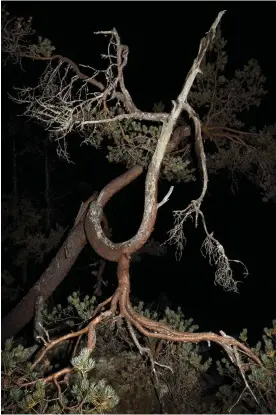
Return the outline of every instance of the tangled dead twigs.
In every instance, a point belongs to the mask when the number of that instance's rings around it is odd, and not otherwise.
[[[40,61],[48,62],[48,65],[41,77],[37,86],[33,88],[15,88],[18,96],[12,98],[16,103],[26,104],[25,114],[43,123],[51,133],[53,139],[57,141],[59,154],[68,159],[66,135],[74,130],[84,134],[85,142],[89,142],[87,134],[96,135],[98,127],[104,124],[114,124],[124,120],[138,120],[165,123],[171,115],[167,113],[145,112],[138,109],[125,85],[123,71],[128,61],[128,47],[122,44],[118,33],[115,28],[108,31],[99,31],[94,34],[109,37],[107,52],[101,56],[108,64],[106,69],[99,70],[87,65],[78,65],[68,57],[57,54],[53,54],[54,48],[48,39],[40,39],[39,44],[32,44],[32,37],[34,33],[31,27],[31,18],[25,23],[22,18],[10,19],[7,13],[3,13],[2,20],[2,52],[15,62],[20,62],[24,58]],[[249,146],[243,139],[245,133],[220,126],[210,124],[210,118],[202,128],[205,137],[223,137],[245,146]],[[179,153],[178,146],[181,138],[191,136],[191,127],[187,125],[183,128],[175,128],[166,151]],[[208,43],[213,40],[217,23],[210,32],[211,38],[203,40],[198,56],[199,60],[206,53],[204,41]],[[123,110],[119,113],[110,113],[107,108],[109,103]],[[189,91],[190,85],[186,81],[186,87]],[[188,105],[185,109],[189,114],[190,109]],[[221,18],[223,11],[218,17],[218,22]],[[185,87],[182,92],[185,94]]]
[[[68,90],[60,88],[58,97],[62,104],[56,114],[56,107],[51,107],[49,100],[46,106],[42,94],[40,101],[28,96],[20,100],[28,104],[27,112],[55,129],[63,136],[69,133],[75,125],[79,125],[83,128],[87,124],[111,123],[119,119],[134,118],[158,121],[163,123],[162,131],[158,141],[147,172],[145,187],[144,213],[140,227],[136,235],[128,241],[115,245],[104,232],[101,225],[104,206],[112,196],[142,173],[142,168],[138,165],[107,185],[99,195],[96,201],[91,203],[85,222],[85,226],[88,239],[92,247],[103,259],[118,262],[117,268],[118,286],[113,296],[105,301],[104,305],[110,304],[110,309],[106,311],[101,311],[103,304],[96,310],[99,314],[93,317],[90,323],[83,329],[47,343],[34,363],[33,368],[44,358],[47,352],[61,342],[88,333],[87,347],[91,352],[95,346],[96,338],[95,327],[104,319],[111,316],[115,317],[117,312],[128,322],[129,327],[133,326],[141,333],[149,337],[171,341],[197,343],[203,341],[214,342],[224,347],[230,357],[237,356],[238,352],[243,353],[254,361],[257,365],[262,365],[260,359],[245,345],[233,338],[223,336],[213,333],[201,333],[179,332],[172,329],[166,324],[151,320],[137,313],[132,307],[129,296],[130,292],[129,270],[131,257],[149,238],[155,224],[158,207],[158,182],[160,170],[167,147],[178,119],[182,111],[186,111],[193,122],[195,127],[195,146],[203,179],[203,184],[201,193],[197,200],[193,201],[184,212],[188,216],[195,212],[196,218],[202,215],[200,208],[207,190],[208,178],[205,155],[202,138],[201,125],[196,113],[187,101],[188,95],[195,79],[200,70],[200,66],[209,44],[213,41],[217,27],[224,12],[220,12],[208,33],[201,41],[198,54],[187,76],[181,92],[173,104],[173,108],[170,114],[155,114],[143,113],[136,108],[125,86],[122,71],[127,62],[128,48],[120,44],[120,39],[116,30],[99,33],[112,35],[111,45],[116,46],[117,74],[115,81],[110,72],[114,65],[110,65],[106,73],[107,86],[106,88],[92,77],[84,76],[73,62],[59,55],[55,55],[50,57],[21,55],[36,59],[65,62],[73,69],[78,77],[97,87],[101,91],[91,95],[90,100],[84,104],[90,106],[95,102],[104,104],[108,97],[116,98],[122,101],[127,113],[110,119],[85,121],[78,118],[84,109],[80,101],[68,107],[68,100],[72,99]],[[57,379],[71,371],[69,367],[43,379],[47,382],[52,381],[56,384],[60,396],[60,390]],[[242,371],[241,358],[236,363]],[[121,92],[114,91],[119,84]]]
[[[118,307],[121,315],[139,331],[146,336],[172,341],[189,342],[211,341],[243,352],[259,365],[263,365],[258,357],[247,347],[235,339],[222,336],[212,333],[183,333],[172,330],[168,325],[147,319],[134,311],[129,300],[130,288],[129,277],[130,257],[149,237],[155,223],[157,211],[157,187],[160,169],[167,145],[170,138],[176,121],[181,111],[185,109],[193,120],[195,125],[196,148],[203,175],[203,185],[200,197],[191,203],[192,208],[196,207],[196,215],[200,213],[200,207],[207,189],[208,179],[204,149],[201,134],[201,125],[196,114],[187,101],[188,93],[199,70],[200,64],[210,42],[214,36],[216,28],[224,12],[219,15],[205,38],[201,41],[198,55],[193,64],[180,95],[174,103],[174,107],[167,122],[163,124],[163,129],[149,167],[146,179],[144,213],[141,225],[135,237],[125,243],[113,244],[102,232],[100,223],[103,207],[109,199],[107,195],[112,194],[109,184],[102,192],[99,197],[89,210],[86,221],[86,228],[90,236],[89,240],[92,246],[104,259],[118,261],[117,275],[118,279],[118,287],[111,301],[111,310],[114,315]],[[133,176],[133,169],[128,173]]]
[[[153,321],[135,312],[131,305],[129,297],[130,293],[129,271],[131,254],[137,251],[150,236],[155,222],[157,211],[157,187],[160,169],[167,145],[172,133],[173,128],[178,117],[183,108],[187,110],[195,123],[198,154],[201,162],[204,182],[202,192],[197,202],[198,206],[202,203],[207,187],[208,180],[204,150],[201,135],[201,125],[194,112],[187,102],[187,97],[196,75],[199,71],[199,67],[202,59],[222,14],[220,13],[207,36],[201,43],[198,56],[195,60],[191,70],[188,75],[182,91],[177,100],[167,122],[163,126],[162,133],[160,137],[147,174],[145,190],[145,203],[143,220],[136,236],[129,241],[119,244],[113,244],[106,236],[102,230],[101,223],[103,209],[108,200],[123,187],[140,175],[142,171],[138,166],[108,184],[99,195],[96,204],[92,203],[86,219],[86,228],[89,240],[92,246],[104,259],[118,262],[117,272],[118,280],[118,287],[111,299],[107,301],[111,303],[108,315],[115,315],[118,310],[123,318],[145,336],[172,341],[197,343],[201,341],[212,341],[221,345],[225,346],[226,351],[235,348],[235,352],[239,351],[244,353],[259,365],[263,365],[258,357],[247,347],[235,339],[211,333],[186,333],[175,331],[165,324]],[[85,329],[75,334],[76,336],[89,331],[89,327],[96,325],[97,316]],[[103,318],[107,312],[103,311],[98,317]]]

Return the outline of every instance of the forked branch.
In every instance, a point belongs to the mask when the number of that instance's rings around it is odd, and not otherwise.
[[[207,189],[208,180],[205,155],[201,135],[201,124],[196,114],[187,101],[188,94],[199,69],[200,64],[210,42],[214,36],[216,27],[223,14],[221,11],[206,37],[201,41],[198,55],[194,62],[192,67],[188,74],[182,90],[175,103],[167,122],[165,122],[147,173],[145,189],[144,215],[139,229],[136,235],[128,241],[119,244],[115,244],[103,234],[100,223],[103,212],[103,208],[113,194],[140,174],[139,166],[132,169],[119,178],[108,184],[102,191],[96,201],[91,204],[85,223],[88,238],[93,248],[105,259],[118,262],[117,274],[118,278],[118,287],[111,301],[111,311],[115,313],[118,306],[122,316],[146,336],[172,341],[189,342],[212,341],[222,345],[234,347],[250,356],[256,363],[262,364],[256,355],[243,344],[232,338],[225,337],[212,333],[184,333],[175,331],[163,323],[155,322],[140,315],[132,309],[129,297],[130,292],[129,273],[130,259],[132,254],[144,244],[151,234],[155,223],[157,211],[157,190],[160,169],[163,158],[176,121],[182,110],[186,110],[195,123],[196,147],[203,174],[203,186],[201,194],[197,201],[192,201],[191,204],[197,213],[201,212],[200,207]]]
[[[247,347],[235,339],[211,333],[201,333],[179,332],[172,329],[166,324],[154,321],[142,316],[132,308],[129,297],[130,291],[129,271],[131,255],[141,248],[151,235],[155,224],[158,206],[158,182],[161,167],[167,147],[178,119],[182,111],[186,111],[193,122],[195,127],[195,146],[203,179],[202,191],[197,200],[191,202],[186,211],[188,216],[194,211],[198,217],[201,213],[200,207],[207,190],[208,180],[206,161],[202,139],[201,124],[197,115],[188,102],[188,95],[195,79],[200,70],[200,65],[209,45],[213,41],[217,26],[224,12],[220,12],[205,38],[201,40],[198,54],[187,76],[181,92],[173,104],[173,108],[170,114],[148,114],[137,110],[125,86],[123,78],[123,69],[127,62],[128,48],[120,44],[120,39],[115,29],[109,32],[99,32],[111,36],[110,48],[115,48],[115,64],[112,60],[114,55],[109,51],[105,58],[110,59],[110,65],[105,72],[106,86],[95,81],[95,70],[92,76],[82,74],[73,62],[59,55],[47,57],[41,55],[29,56],[21,52],[21,56],[30,57],[34,59],[53,61],[57,59],[60,63],[58,69],[46,72],[44,80],[39,87],[42,91],[37,98],[35,90],[22,91],[22,95],[19,101],[27,103],[27,114],[45,122],[52,130],[63,136],[76,127],[82,128],[86,125],[96,125],[102,121],[109,123],[119,119],[98,119],[95,110],[106,103],[107,99],[117,99],[122,101],[127,113],[119,117],[145,119],[163,123],[161,134],[159,138],[146,175],[143,219],[136,235],[128,241],[116,245],[104,234],[101,223],[103,216],[103,209],[112,196],[142,173],[142,168],[138,165],[107,185],[90,205],[85,221],[85,229],[90,243],[96,252],[104,259],[117,262],[118,287],[110,300],[110,310],[103,312],[91,320],[88,326],[80,332],[68,335],[66,338],[88,333],[88,347],[93,350],[95,338],[94,326],[106,316],[115,315],[118,310],[121,316],[145,336],[172,341],[197,343],[201,341],[212,341],[221,345],[231,352],[235,347],[235,353],[240,352],[251,358],[257,365],[263,365],[258,357]],[[82,99],[83,89],[85,84],[79,88],[77,97],[72,97],[72,85],[80,79],[98,88],[100,92],[91,93],[84,103]],[[69,86],[62,83],[57,86],[56,81],[63,63],[67,64],[64,77],[68,75],[69,69],[74,71],[77,77],[71,79]],[[35,364],[44,357],[46,352],[64,338],[47,345]],[[117,76],[113,76],[114,67],[117,71]],[[115,89],[120,85],[120,93]],[[54,88],[57,88],[57,93],[53,94]],[[56,377],[50,378],[56,383]]]

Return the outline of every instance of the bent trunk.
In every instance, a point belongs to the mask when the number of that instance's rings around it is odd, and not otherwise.
[[[2,344],[7,339],[17,334],[32,318],[34,314],[36,300],[38,296],[42,296],[44,300],[47,300],[66,276],[75,262],[80,253],[87,242],[84,229],[83,221],[81,221],[70,233],[56,255],[53,259],[48,267],[29,291],[8,315],[3,318],[1,331],[2,333]]]

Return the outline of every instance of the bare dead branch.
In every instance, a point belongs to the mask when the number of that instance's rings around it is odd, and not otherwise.
[[[206,37],[201,40],[198,55],[194,62],[187,76],[183,88],[176,101],[167,122],[163,124],[161,135],[158,140],[156,148],[151,160],[146,177],[144,211],[143,218],[139,229],[136,235],[131,239],[123,243],[117,244],[112,243],[103,233],[100,222],[105,204],[102,199],[108,200],[105,196],[105,192],[113,186],[112,182],[102,191],[98,199],[95,203],[91,203],[87,217],[85,226],[89,241],[98,254],[107,260],[118,261],[121,253],[126,253],[130,255],[139,249],[146,241],[150,236],[156,219],[157,207],[158,182],[161,165],[171,136],[176,122],[182,110],[186,110],[195,123],[196,149],[203,173],[203,186],[201,194],[197,201],[191,201],[191,206],[196,206],[195,212],[198,212],[207,189],[208,177],[207,173],[206,160],[201,134],[201,125],[194,111],[188,103],[187,98],[195,78],[200,71],[199,67],[208,47],[214,36],[216,28],[224,12],[221,12],[212,26]],[[132,175],[132,170],[128,173]],[[126,174],[125,179],[129,178]]]
[[[96,342],[96,335],[94,327],[112,314],[110,310],[106,310],[108,311],[103,312],[92,320],[89,323],[86,327],[76,332],[73,332],[50,341],[41,351],[38,356],[35,360],[32,366],[33,370],[37,365],[44,357],[48,351],[55,347],[60,343],[73,338],[78,337],[88,332],[87,348],[92,351],[95,346]]]
[[[42,332],[43,332],[41,324],[42,324],[42,320],[43,318],[42,313],[44,305],[44,300],[43,296],[38,296],[38,297],[35,303],[35,309],[34,328],[34,339],[37,343],[37,338],[38,336],[42,336]]]
[[[162,200],[162,201],[158,203],[157,208],[158,206],[158,209],[166,203],[169,199],[174,189],[174,186],[171,186],[168,192]]]
[[[101,55],[110,62],[106,70],[97,70],[86,65],[86,69],[93,74],[88,75],[80,71],[79,67],[70,59],[61,55],[44,56],[40,54],[26,53],[28,49],[18,46],[17,55],[21,57],[50,62],[41,77],[38,86],[34,88],[17,89],[18,97],[11,97],[15,102],[27,105],[25,115],[30,116],[45,124],[47,129],[55,134],[57,139],[61,139],[74,129],[81,129],[96,124],[115,122],[124,119],[135,119],[164,122],[167,118],[167,114],[143,113],[136,108],[128,91],[125,86],[123,75],[123,68],[127,65],[128,47],[120,43],[120,38],[115,28],[111,31],[101,32],[96,33],[110,36],[107,55]],[[126,110],[127,114],[119,114],[111,119],[98,119],[94,116],[99,109],[106,104],[106,100],[115,100],[121,103]],[[106,85],[96,79],[101,74],[105,75]],[[92,92],[88,89],[89,85],[95,87],[100,92]],[[52,67],[53,61],[58,61],[57,67]],[[12,53],[7,47],[3,49],[8,53]],[[74,76],[70,75],[73,70]]]
[[[208,333],[197,333],[179,332],[172,329],[170,327],[163,323],[153,321],[135,312],[132,307],[129,300],[130,285],[129,278],[130,257],[126,254],[122,254],[119,260],[117,269],[118,281],[118,287],[114,296],[116,296],[116,301],[120,308],[120,314],[124,317],[143,334],[149,337],[178,342],[188,342],[197,343],[202,341],[213,342],[223,345],[235,346],[239,351],[243,352],[259,365],[263,366],[258,357],[246,346],[232,337],[221,336],[210,332]]]
[[[214,238],[213,234],[208,231],[204,215],[202,211],[193,200],[186,209],[174,211],[174,216],[175,224],[174,228],[169,231],[169,237],[167,243],[177,243],[176,258],[180,260],[186,241],[183,228],[186,221],[192,219],[192,215],[196,214],[196,219],[200,216],[206,236],[201,248],[202,255],[209,258],[209,263],[217,267],[215,274],[215,284],[221,285],[225,290],[230,291],[238,292],[237,286],[239,281],[235,281],[233,278],[233,272],[230,265],[233,262],[241,264],[244,269],[244,274],[245,278],[248,274],[247,268],[241,261],[228,259],[226,255],[223,247],[218,240]]]
[[[136,166],[107,185],[101,192],[95,201],[91,201],[85,220],[85,228],[89,242],[97,253],[104,259],[117,262],[118,287],[113,296],[103,304],[111,303],[110,310],[101,312],[95,316],[85,328],[74,333],[70,333],[58,339],[48,342],[34,363],[32,369],[41,361],[49,350],[61,342],[88,333],[87,348],[93,350],[96,341],[95,326],[105,318],[115,315],[119,308],[120,316],[125,318],[134,341],[141,353],[149,350],[140,347],[132,327],[133,326],[147,337],[185,343],[189,342],[196,343],[203,341],[214,342],[222,346],[238,367],[242,367],[239,353],[243,353],[258,365],[262,366],[260,359],[246,346],[234,338],[213,333],[202,333],[180,332],[171,328],[166,324],[154,321],[141,315],[134,310],[130,302],[130,281],[129,272],[131,255],[137,251],[150,237],[156,220],[157,210],[168,196],[158,205],[158,181],[162,163],[177,120],[184,109],[192,119],[195,127],[195,146],[203,178],[202,190],[197,200],[193,200],[185,210],[174,212],[178,221],[170,236],[172,240],[183,242],[183,223],[195,213],[196,224],[200,215],[207,237],[205,245],[207,252],[222,269],[222,273],[228,273],[225,286],[231,281],[232,273],[229,277],[229,262],[222,247],[207,230],[201,207],[208,186],[208,176],[200,122],[197,115],[188,102],[188,95],[196,77],[200,70],[200,65],[209,45],[213,41],[217,26],[224,12],[220,12],[205,38],[201,40],[198,54],[187,76],[181,92],[174,103],[171,113],[167,116],[151,114],[149,119],[163,122],[162,130],[148,168],[145,185],[144,213],[139,229],[135,236],[128,241],[115,245],[104,232],[102,225],[104,207],[111,197],[141,174],[143,170],[140,166]],[[22,92],[22,96],[19,100],[28,104],[27,112],[43,121],[55,131],[64,136],[77,126],[82,129],[87,125],[109,123],[137,116],[148,117],[147,113],[141,113],[135,106],[124,84],[123,69],[127,63],[128,47],[121,45],[117,30],[98,33],[111,35],[107,58],[111,61],[105,73],[106,85],[101,88],[94,83],[95,71],[92,76],[82,80],[88,81],[77,89],[77,95],[72,93],[76,83],[81,77],[78,68],[74,68],[77,77],[72,77],[68,87],[64,81],[73,65],[68,60],[62,77],[61,70],[65,60],[56,55],[48,58],[37,55],[36,59],[52,61],[57,58],[60,62],[56,68],[45,73],[45,78],[39,86],[43,90],[37,97],[35,89]],[[95,111],[109,99],[114,99],[119,84],[127,113],[115,115],[111,118],[96,118]],[[100,92],[90,94],[84,103],[82,97],[84,89],[87,98],[86,85],[92,81],[93,85],[99,87]],[[61,402],[61,390],[57,380],[61,373],[69,373],[67,368],[50,377],[58,389],[58,394]],[[75,223],[77,227],[81,225],[88,205],[81,208]],[[149,351],[150,358],[154,372],[155,363]],[[112,73],[115,66],[117,72],[116,76]],[[57,86],[57,93],[53,96],[53,91]],[[113,46],[116,54],[110,53]],[[221,275],[216,279],[220,280]]]

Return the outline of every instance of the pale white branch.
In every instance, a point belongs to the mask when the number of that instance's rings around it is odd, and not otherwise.
[[[170,196],[172,193],[174,189],[174,186],[171,186],[168,192],[164,197],[161,202],[158,203],[158,208],[159,208],[163,205],[168,201]]]

